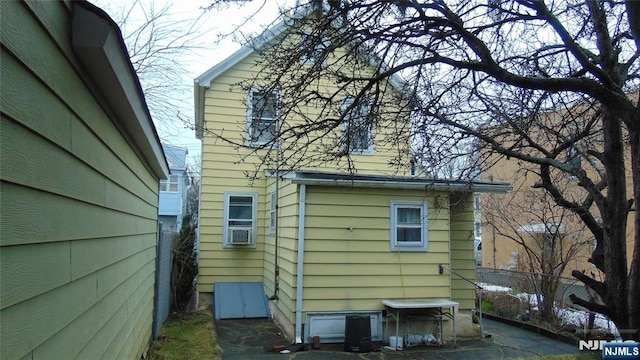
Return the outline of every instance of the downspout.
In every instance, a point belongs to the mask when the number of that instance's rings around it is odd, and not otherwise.
[[[279,231],[279,173],[280,172],[276,171],[275,190],[275,211],[274,218],[275,216],[274,233],[274,293],[268,300],[279,300],[279,243],[278,239]]]
[[[277,148],[277,155],[275,186],[275,208],[274,215],[275,219],[274,228],[274,294],[268,300],[279,300],[279,182],[280,178],[279,174],[280,164],[280,145]]]
[[[304,256],[305,228],[306,196],[306,184],[300,184],[299,201],[298,228],[298,242],[297,265],[296,297],[296,308],[295,331],[295,342],[299,344],[303,343],[302,336],[303,286]]]

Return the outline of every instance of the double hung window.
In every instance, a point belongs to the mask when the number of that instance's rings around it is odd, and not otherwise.
[[[361,154],[370,154],[372,151],[372,145],[373,141],[371,118],[370,119],[371,107],[369,101],[361,99],[359,103],[355,103],[354,98],[348,97],[343,100],[342,107],[342,111],[344,115],[342,143],[346,151],[350,153]]]
[[[300,60],[302,64],[309,65],[313,65],[317,62],[321,61],[320,66],[326,66],[326,57],[327,56],[323,57],[326,50],[328,41],[325,37],[312,33],[306,32],[301,35],[301,56]]]
[[[418,202],[413,202],[393,201],[391,204],[391,251],[428,251],[427,223],[427,207],[426,203]]]
[[[178,191],[178,187],[180,176],[176,174],[171,174],[168,180],[161,180],[160,183],[160,191],[167,192],[176,192]]]
[[[276,140],[279,128],[278,117],[279,91],[259,89],[252,88],[249,92],[248,97],[248,106],[247,127],[248,131],[247,138],[248,145],[253,146],[258,146],[268,144]]]

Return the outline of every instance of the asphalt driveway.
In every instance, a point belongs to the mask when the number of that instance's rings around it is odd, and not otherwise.
[[[577,346],[559,342],[523,329],[489,319],[483,319],[485,333],[492,335],[484,340],[458,340],[458,346],[449,345],[441,347],[431,347],[423,346],[410,348],[400,351],[386,350],[381,343],[376,344],[377,351],[366,353],[356,353],[344,352],[341,344],[321,344],[320,349],[310,349],[283,354],[272,350],[279,345],[286,347],[291,344],[282,336],[280,329],[269,319],[243,319],[239,320],[217,320],[216,327],[218,342],[224,351],[223,360],[249,359],[253,360],[270,359],[361,359],[365,360],[402,359],[467,359],[471,360],[488,359],[509,359],[547,355],[574,354],[579,353]]]

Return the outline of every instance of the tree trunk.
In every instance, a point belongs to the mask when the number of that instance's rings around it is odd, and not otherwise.
[[[606,109],[603,117],[604,147],[604,162],[607,168],[607,196],[604,204],[600,205],[604,228],[604,235],[603,242],[606,292],[606,296],[603,300],[606,305],[612,312],[610,317],[619,329],[623,330],[621,334],[626,339],[629,335],[624,330],[630,329],[628,300],[629,290],[627,282],[626,227],[628,212],[628,203],[626,197],[626,178],[624,158],[624,145],[621,119],[613,113],[612,109]]]
[[[543,295],[542,303],[540,307],[541,316],[544,320],[553,321],[555,316],[554,305],[555,296],[557,289],[557,278],[549,273],[541,274],[540,282],[541,280],[541,291]]]
[[[634,205],[635,211],[633,211],[635,227],[633,237],[634,241],[633,252],[629,277],[629,287],[628,302],[629,308],[628,315],[628,329],[635,329],[631,336],[636,341],[640,341],[640,212],[638,208],[640,201],[640,110],[637,110],[629,128],[631,155],[631,165],[634,196]]]

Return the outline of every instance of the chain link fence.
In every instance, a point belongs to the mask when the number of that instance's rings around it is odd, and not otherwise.
[[[572,303],[569,296],[573,294],[580,298],[592,301],[600,301],[595,293],[578,280],[545,274],[486,268],[478,267],[476,273],[476,278],[481,288],[482,308],[483,312],[511,319],[532,322],[554,330],[563,330],[575,333],[580,337],[589,332],[616,333],[615,326],[602,315],[592,313]]]

